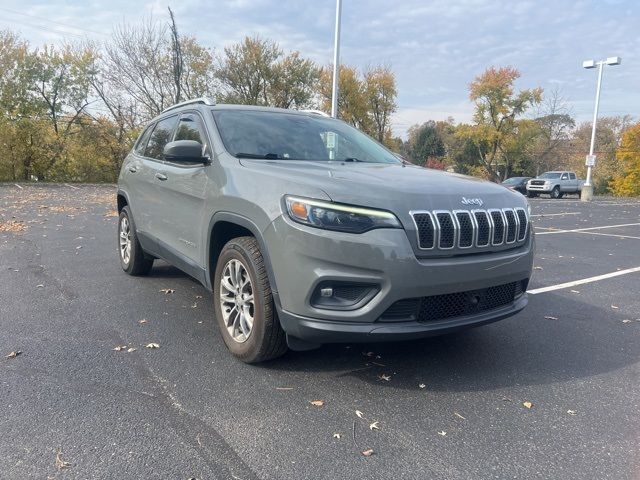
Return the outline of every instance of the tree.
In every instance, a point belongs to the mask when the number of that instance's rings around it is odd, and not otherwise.
[[[623,134],[629,127],[631,123],[631,116],[618,116],[616,117],[602,117],[598,119],[595,142],[595,153],[597,157],[597,163],[593,173],[593,184],[595,193],[602,194],[610,192],[610,185],[613,179],[622,175],[622,167],[616,156],[616,152],[622,140]],[[569,146],[569,154],[567,158],[567,167],[579,172],[585,172],[585,155],[589,152],[592,129],[592,122],[586,122],[579,125],[573,133]]]
[[[344,64],[339,66],[338,87],[339,91],[338,100],[338,109],[337,116],[344,121],[367,133],[371,131],[370,121],[364,84],[361,80],[358,70],[354,67]],[[332,75],[333,67],[330,65],[322,69],[319,86],[319,91],[321,99],[321,108],[326,112],[330,112],[332,100]]]
[[[387,67],[376,67],[366,71],[364,75],[364,93],[371,119],[372,136],[380,142],[390,143],[391,135],[391,115],[396,111],[397,107],[395,100],[397,93],[394,73]]]
[[[529,107],[538,104],[541,100],[542,88],[528,89],[515,93],[513,85],[516,79],[520,77],[519,71],[511,67],[504,67],[500,68],[490,67],[470,84],[470,98],[475,104],[474,125],[464,130],[465,135],[475,143],[477,158],[486,170],[490,179],[497,181],[507,177],[512,168],[510,156],[505,156],[505,145],[512,136],[516,135],[516,119],[527,111]]]
[[[225,92],[225,101],[232,103],[272,106],[284,108],[308,108],[311,104],[320,70],[313,61],[302,58],[299,52],[284,53],[276,42],[258,37],[245,37],[242,42],[226,47],[217,72],[217,76]]]
[[[415,125],[409,128],[408,132],[409,154],[412,161],[419,165],[425,165],[429,159],[440,159],[445,156],[445,145],[439,130],[436,126],[436,122],[431,120],[419,125]]]
[[[338,87],[339,91],[338,100],[338,117],[344,121],[352,125],[391,148],[398,148],[397,140],[392,137],[391,124],[391,116],[396,110],[396,91],[395,77],[387,66],[370,67],[362,76],[356,67],[343,64],[339,69]],[[322,69],[318,86],[318,92],[320,99],[320,108],[326,112],[331,111],[332,95],[332,77],[333,67],[330,65]]]
[[[621,172],[614,177],[611,187],[614,194],[620,196],[640,196],[640,122],[624,131],[621,143],[616,152],[616,157],[621,167]]]

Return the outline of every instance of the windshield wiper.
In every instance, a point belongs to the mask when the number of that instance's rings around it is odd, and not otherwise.
[[[279,159],[279,158],[278,154],[272,153],[263,154],[243,153],[236,153],[234,156],[238,158],[262,159]]]

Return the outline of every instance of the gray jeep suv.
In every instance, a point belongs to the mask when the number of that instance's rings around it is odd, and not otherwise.
[[[408,164],[355,128],[320,113],[234,105],[216,105],[208,99],[197,99],[170,107],[148,125],[123,163],[118,183],[119,247],[121,267],[132,276],[148,274],[155,259],[162,258],[189,274],[213,292],[215,316],[225,343],[232,353],[245,362],[258,362],[279,356],[288,349],[307,350],[325,343],[414,339],[489,323],[515,314],[527,304],[526,288],[532,269],[534,242],[527,203],[523,196],[498,185],[478,179],[426,169]]]

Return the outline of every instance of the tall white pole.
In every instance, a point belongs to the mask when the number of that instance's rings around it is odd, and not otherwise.
[[[598,79],[597,84],[595,104],[592,127],[592,131],[590,145],[590,150],[589,154],[592,155],[594,154],[595,139],[597,118],[599,106],[600,94],[603,72],[604,63],[602,60],[599,64]],[[587,176],[584,186],[591,186],[592,170],[592,166],[588,166],[587,171]]]
[[[336,12],[335,25],[334,46],[333,71],[332,98],[331,116],[337,119],[338,113],[338,101],[339,89],[338,85],[339,79],[339,64],[340,60],[339,57],[340,39],[341,19],[341,7],[342,1],[338,0],[336,2]]]

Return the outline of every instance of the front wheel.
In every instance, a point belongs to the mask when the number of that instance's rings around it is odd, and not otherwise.
[[[214,276],[214,307],[216,319],[225,344],[234,356],[246,363],[257,363],[279,357],[287,351],[286,338],[278,320],[263,257],[255,238],[246,236],[230,240],[223,248],[218,259]]]
[[[550,196],[554,199],[558,199],[562,197],[562,192],[561,194],[559,186],[555,186],[551,192]]]

